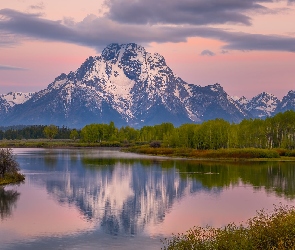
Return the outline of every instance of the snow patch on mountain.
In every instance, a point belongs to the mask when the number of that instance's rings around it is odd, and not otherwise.
[[[0,95],[1,98],[7,101],[8,105],[9,103],[10,107],[12,107],[18,104],[21,104],[29,100],[34,94],[34,92],[23,93],[21,92],[8,92],[10,93]]]

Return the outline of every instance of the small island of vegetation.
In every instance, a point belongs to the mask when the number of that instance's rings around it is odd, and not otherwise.
[[[0,149],[0,185],[14,184],[17,183],[21,182],[25,180],[25,176],[23,174],[19,173],[19,165],[15,159],[14,155],[13,154],[12,149],[9,148],[3,149],[4,148]]]

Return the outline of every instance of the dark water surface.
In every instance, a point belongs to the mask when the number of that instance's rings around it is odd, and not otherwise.
[[[209,225],[222,226],[231,222],[242,222],[255,215],[256,211],[262,209],[273,210],[275,204],[288,204],[295,205],[295,163],[272,162],[228,163],[209,163],[186,160],[175,160],[137,155],[129,153],[122,153],[115,150],[102,149],[13,149],[22,171],[26,176],[26,183],[15,186],[0,187],[0,249],[158,249],[162,248],[161,238],[183,232],[196,225],[201,226]]]

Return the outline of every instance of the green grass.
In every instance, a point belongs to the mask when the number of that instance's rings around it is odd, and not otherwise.
[[[294,207],[283,206],[275,207],[273,214],[268,214],[263,210],[259,211],[256,216],[248,220],[245,225],[237,225],[233,223],[221,228],[205,227],[195,227],[183,234],[173,235],[172,238],[163,240],[164,247],[161,249],[168,250],[195,250],[214,250],[212,249],[229,250],[261,250],[290,250],[295,249],[295,211]]]
[[[25,180],[25,176],[24,175],[17,172],[15,173],[7,174],[3,177],[5,178],[0,178],[0,185],[14,184],[22,182]]]

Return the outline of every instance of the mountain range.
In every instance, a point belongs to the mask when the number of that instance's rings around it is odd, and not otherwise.
[[[295,110],[295,91],[290,91],[280,100],[272,94],[264,92],[249,100],[244,97],[230,97],[218,83],[203,87],[185,82],[180,77],[176,76],[166,63],[164,57],[157,53],[153,54],[146,51],[144,47],[133,43],[127,44],[111,44],[105,48],[99,56],[90,57],[75,71],[67,74],[63,73],[54,80],[47,88],[35,93],[10,93],[0,95],[0,126],[20,125],[49,124],[62,125],[79,128],[91,123],[108,123],[113,120],[117,126],[128,126],[138,127],[157,124],[164,122],[171,122],[177,126],[184,123],[199,123],[211,119],[222,118],[231,122],[238,122],[246,118],[264,118],[290,109]]]

